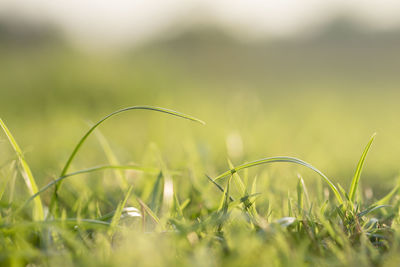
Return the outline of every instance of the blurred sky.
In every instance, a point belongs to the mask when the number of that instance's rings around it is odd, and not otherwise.
[[[266,36],[288,36],[299,32],[310,31],[338,14],[344,14],[350,17],[372,29],[388,29],[400,26],[400,0],[289,0],[270,1],[248,0],[244,1],[235,0],[116,0],[71,0],[67,1],[55,0],[0,0],[0,16],[11,16],[31,18],[46,22],[50,22],[60,27],[66,34],[83,43],[115,45],[139,43],[153,38],[163,32],[174,30],[179,30],[194,24],[215,24],[242,38]]]

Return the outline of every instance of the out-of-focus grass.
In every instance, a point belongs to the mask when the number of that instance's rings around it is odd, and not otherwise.
[[[18,142],[40,189],[57,177],[76,143],[95,121],[117,109],[134,105],[162,106],[186,112],[207,121],[205,128],[146,112],[123,114],[101,125],[101,135],[89,137],[70,167],[72,173],[95,166],[124,165],[122,173],[100,167],[104,172],[87,171],[82,175],[68,176],[57,200],[59,212],[51,211],[44,222],[30,221],[29,205],[15,214],[29,196],[18,174],[15,154],[3,135],[0,136],[1,213],[4,259],[16,264],[36,263],[61,264],[130,264],[133,259],[138,265],[175,265],[258,264],[267,262],[284,265],[305,264],[325,264],[376,263],[396,261],[396,235],[391,231],[398,229],[398,199],[396,191],[372,205],[396,185],[395,179],[399,170],[397,156],[400,149],[398,116],[400,108],[397,104],[400,94],[397,89],[400,79],[395,73],[400,64],[397,39],[378,41],[371,37],[334,42],[321,35],[319,39],[256,45],[239,44],[218,35],[188,36],[135,50],[112,54],[85,54],[66,46],[45,45],[29,48],[0,45],[0,115]],[[336,185],[349,188],[363,147],[374,132],[379,134],[367,157],[360,181],[357,171],[352,190],[340,191],[344,203],[335,202],[333,195],[312,170],[285,164],[248,168],[223,181],[218,188],[206,178],[205,174],[215,177],[227,169],[261,158],[276,156],[289,156],[303,159],[322,171]],[[50,207],[51,191],[41,194],[44,207]]]
[[[191,131],[185,124],[175,123],[174,130],[169,132],[170,120],[161,120],[154,115],[120,117],[102,129],[118,151],[128,158],[133,154],[139,159],[149,141],[155,141],[169,156],[169,160],[178,164],[184,155],[185,145],[178,146],[182,153],[168,153],[184,141],[193,142],[204,155],[204,159],[216,166],[224,166],[227,155],[226,141],[233,133],[243,150],[232,161],[275,155],[300,156],[322,168],[329,173],[346,181],[354,167],[351,163],[358,158],[358,149],[365,141],[359,137],[376,131],[380,137],[371,157],[372,162],[365,173],[369,182],[374,183],[376,175],[385,181],[394,178],[398,171],[394,156],[399,149],[397,116],[399,109],[396,102],[398,78],[394,73],[398,63],[396,46],[370,40],[359,48],[350,41],[335,45],[329,42],[316,41],[250,47],[233,43],[229,40],[214,36],[197,39],[189,35],[176,41],[170,41],[131,53],[99,55],[89,55],[56,46],[21,49],[6,47],[1,48],[0,77],[1,92],[0,109],[3,118],[13,129],[26,149],[26,156],[32,163],[32,168],[43,176],[54,174],[83,129],[100,115],[129,105],[148,104],[190,111],[208,122],[208,127],[190,134],[182,134],[182,130]],[[84,160],[98,161],[97,152],[89,153],[98,146],[93,139]],[[375,186],[386,186],[380,182]]]

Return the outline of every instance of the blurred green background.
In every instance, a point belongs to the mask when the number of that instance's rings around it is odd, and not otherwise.
[[[374,132],[379,133],[368,157],[362,180],[364,188],[374,188],[376,194],[381,195],[392,186],[399,171],[400,134],[399,113],[400,30],[382,31],[368,30],[340,17],[327,23],[321,30],[310,35],[301,35],[289,38],[260,40],[248,42],[233,37],[217,27],[194,27],[180,33],[160,38],[137,47],[106,51],[89,51],[80,49],[68,42],[58,30],[49,26],[42,27],[9,20],[0,21],[0,115],[17,139],[41,186],[57,175],[73,147],[92,123],[118,108],[136,105],[149,105],[165,107],[193,115],[207,122],[206,127],[160,114],[142,111],[127,113],[105,123],[101,129],[122,163],[141,163],[151,143],[156,144],[170,169],[182,169],[195,162],[200,172],[216,175],[228,168],[227,157],[237,164],[265,157],[283,155],[298,157],[314,165],[334,180],[345,186],[349,184],[364,147]],[[74,163],[75,169],[106,163],[106,159],[95,137],[91,138]],[[307,182],[312,183],[314,174],[297,167],[291,172],[286,165],[264,167],[273,173],[273,181],[286,182],[297,172],[303,173]],[[15,157],[4,135],[0,134],[0,167]],[[199,175],[196,179],[206,179]]]

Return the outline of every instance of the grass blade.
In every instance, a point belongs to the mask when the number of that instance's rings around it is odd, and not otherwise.
[[[257,193],[257,176],[256,176],[253,181],[250,193],[250,195],[253,195]],[[258,215],[256,207],[256,203],[254,200],[250,208],[250,209],[253,215],[253,216],[257,216]]]
[[[207,174],[205,175],[209,181],[213,184],[223,193],[225,192],[225,190],[222,186],[217,183],[210,177]],[[230,198],[230,201],[233,201],[231,202],[235,201],[233,197],[232,196],[228,197]]]
[[[151,210],[156,214],[158,214],[161,208],[163,203],[164,193],[164,188],[165,180],[164,176],[162,172],[161,171],[158,175],[153,187],[152,191],[149,197],[150,204],[148,205]]]
[[[115,229],[119,222],[121,218],[122,212],[131,194],[133,188],[134,187],[130,186],[126,194],[124,199],[118,206],[113,216],[111,221],[109,234],[111,235],[114,233]]]
[[[386,195],[377,201],[372,205],[376,206],[383,205],[389,203],[390,199],[395,195],[398,193],[400,187],[398,183],[387,195]]]
[[[328,184],[335,195],[340,204],[344,203],[343,202],[342,198],[339,192],[336,187],[329,179],[329,178],[316,168],[312,166],[312,165],[301,160],[293,157],[279,156],[280,157],[275,157],[265,158],[254,161],[237,166],[221,174],[215,178],[214,177],[214,181],[218,180],[225,177],[229,175],[231,175],[243,169],[244,169],[259,165],[264,164],[279,162],[285,162],[297,164],[304,166],[312,170],[321,176],[324,181]]]
[[[236,187],[239,191],[240,195],[244,196],[247,195],[248,195],[248,193],[246,189],[246,187],[244,183],[240,177],[236,172],[235,174],[231,175],[233,176],[232,179],[236,186]],[[228,163],[230,168],[234,168],[234,167],[231,161],[228,158]]]
[[[185,219],[183,214],[183,210],[175,191],[173,193],[173,202],[171,208],[171,216],[172,218],[181,219],[184,221]]]
[[[142,208],[153,220],[163,231],[164,229],[163,225],[162,225],[160,220],[156,214],[139,198],[137,198],[137,200]],[[145,218],[144,215],[145,214],[142,214],[143,218]]]
[[[302,185],[302,178],[300,177],[298,181],[297,188],[297,197],[298,213],[301,214],[303,210],[304,198],[304,189]]]
[[[376,206],[372,205],[372,206],[361,212],[356,215],[359,217],[361,217],[366,215],[376,210],[383,208],[392,208],[392,206],[388,205],[382,205]]]
[[[101,165],[103,166],[98,166],[90,168],[77,171],[60,177],[49,183],[45,186],[43,187],[28,199],[26,201],[19,209],[17,213],[27,206],[30,202],[36,198],[41,194],[53,186],[57,185],[59,183],[63,180],[69,177],[78,175],[88,173],[105,170],[107,169],[126,170],[133,170],[147,172],[157,173],[159,171],[154,169],[144,168],[138,166],[132,165]]]
[[[104,117],[92,126],[79,141],[73,150],[61,172],[60,176],[66,175],[72,162],[80,148],[92,132],[101,124],[108,119],[118,114],[129,111],[134,110],[148,110],[155,111],[168,114],[193,121],[198,122],[202,124],[206,124],[202,121],[192,116],[188,115],[172,110],[159,107],[145,106],[133,106],[127,108],[121,109],[113,112]],[[57,192],[57,187],[56,190]]]
[[[225,215],[226,215],[228,210],[230,199],[229,197],[230,185],[232,178],[232,176],[230,176],[228,180],[227,185],[224,191],[224,193],[221,198],[220,204],[218,209],[217,212],[221,212]]]
[[[109,143],[102,133],[98,130],[95,133],[100,144],[105,154],[110,165],[121,165],[113,151]],[[128,188],[129,184],[126,176],[122,169],[116,169],[115,172],[116,175],[122,184],[121,185],[123,189]]]
[[[351,184],[349,192],[349,200],[352,202],[354,202],[356,194],[357,189],[359,184],[360,177],[361,175],[362,169],[364,165],[366,157],[367,154],[376,135],[376,133],[374,133],[370,139],[370,140],[366,146],[359,161],[352,181]]]
[[[302,191],[305,201],[305,207],[308,209],[310,206],[310,199],[309,197],[307,188],[303,179],[301,175],[299,173],[298,175],[299,180],[298,185],[299,188],[300,186]]]
[[[0,118],[0,123],[1,127],[5,133],[9,141],[17,155],[23,171],[22,173],[26,184],[29,191],[31,195],[35,195],[38,191],[38,188],[30,168],[25,159],[24,158],[22,151],[11,133],[3,121]],[[33,216],[35,220],[44,220],[44,215],[42,203],[39,197],[34,200],[34,209]]]

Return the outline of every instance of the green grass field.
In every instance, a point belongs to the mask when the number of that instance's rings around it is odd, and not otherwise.
[[[194,34],[134,51],[100,56],[78,52],[64,45],[40,45],[33,47],[1,46],[0,77],[0,226],[0,263],[5,266],[261,266],[339,266],[357,264],[364,266],[397,266],[399,261],[400,229],[398,182],[400,141],[398,75],[398,47],[362,38],[360,43],[369,43],[359,50],[356,41],[333,45],[325,39],[268,47],[239,44],[212,34],[201,38]],[[131,106],[142,106],[112,115],[106,121],[96,124],[108,114]]]

